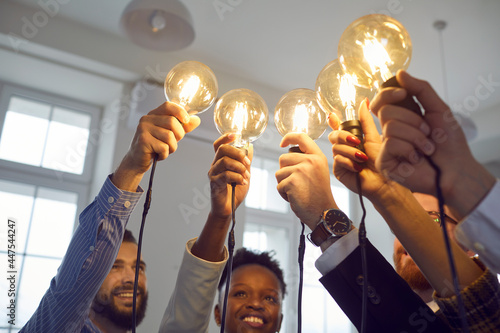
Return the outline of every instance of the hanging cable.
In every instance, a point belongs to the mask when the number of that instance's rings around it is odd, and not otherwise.
[[[303,284],[304,264],[305,246],[306,248],[305,240],[305,236],[304,232],[305,230],[305,226],[303,222],[301,222],[302,230],[301,228],[301,233],[299,241],[298,256],[299,272],[299,276],[298,299],[298,333],[301,333],[302,323],[302,298]]]
[[[366,211],[363,200],[362,193],[361,180],[358,172],[356,176],[357,188],[358,194],[362,210],[362,215],[359,227],[358,237],[361,254],[361,259],[363,279],[362,294],[362,305],[361,328],[360,333],[366,333],[367,317],[367,312],[368,290],[368,269],[367,265],[366,242],[366,232],[365,223]]]
[[[469,332],[468,325],[466,317],[465,305],[464,305],[462,296],[460,292],[458,277],[455,264],[450,242],[447,230],[445,215],[444,210],[444,198],[440,187],[441,171],[439,167],[434,163],[429,156],[427,159],[436,172],[436,190],[439,208],[440,220],[442,230],[449,263],[453,282],[454,291],[457,298],[460,316],[462,331],[467,333]]]
[[[236,183],[231,183],[232,191],[231,199],[232,219],[232,225],[229,233],[228,240],[228,260],[226,264],[226,283],[224,299],[223,305],[223,309],[221,323],[221,328],[220,332],[224,333],[225,327],[225,323],[226,313],[228,298],[232,268],[233,259],[233,255],[235,244],[234,230],[235,224],[235,210],[236,212],[235,203],[235,191]]]
[[[133,298],[132,321],[132,332],[135,333],[137,324],[136,323],[136,303],[138,284],[138,279],[140,267],[140,263],[143,234],[146,219],[151,203],[152,187],[158,156],[159,155],[155,154],[150,175],[150,177],[143,210],[142,218],[138,240],[138,246],[136,262],[134,283]]]

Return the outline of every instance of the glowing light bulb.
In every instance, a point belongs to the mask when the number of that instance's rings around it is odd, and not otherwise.
[[[380,14],[372,14],[361,17],[350,24],[343,33],[339,41],[338,50],[339,60],[345,68],[349,68],[358,78],[359,86],[373,87],[377,90],[386,87],[401,87],[394,76],[398,70],[406,70],[410,64],[412,53],[412,44],[408,32],[400,22],[389,16]],[[397,104],[421,114],[421,109],[409,94],[406,99]]]
[[[301,133],[305,133],[314,140],[318,139],[325,132],[327,125],[327,113],[319,105],[317,101],[315,92],[310,89],[301,88],[295,89],[284,94],[278,102],[275,108],[274,119],[275,125],[279,133],[283,136],[290,132]]]
[[[349,131],[363,141],[363,134],[359,120],[358,110],[362,101],[366,98],[371,99],[375,95],[376,90],[360,85],[357,75],[347,69],[336,59],[329,63],[322,69],[317,78],[315,86],[317,99],[320,106],[327,112],[335,113],[341,122],[340,129]],[[358,148],[362,149],[362,145]]]
[[[376,90],[380,88],[382,83],[394,76],[399,69],[406,70],[410,64],[412,52],[412,44],[409,34],[400,22],[389,16],[381,14],[372,14],[361,17],[350,24],[343,33],[340,39],[338,47],[338,56],[345,68],[349,68],[357,75],[361,85],[370,86],[375,86]]]
[[[205,111],[213,105],[218,93],[218,85],[216,77],[212,70],[207,66],[202,63],[195,61],[184,61],[173,67],[167,75],[164,84],[165,95],[168,101],[178,104],[184,108],[191,116]]]
[[[259,137],[264,131],[267,126],[268,120],[268,109],[266,104],[262,97],[253,91],[248,89],[233,89],[223,95],[216,104],[214,112],[214,122],[220,134],[235,133],[237,137],[232,144],[239,148],[248,149],[248,145]]]

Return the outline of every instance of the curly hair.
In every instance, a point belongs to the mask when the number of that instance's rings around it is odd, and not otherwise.
[[[282,270],[277,260],[273,258],[274,251],[270,252],[266,251],[262,252],[255,251],[244,248],[239,248],[235,253],[233,258],[232,271],[236,270],[238,267],[249,264],[256,264],[265,267],[275,274],[279,281],[283,297],[285,296],[286,292],[286,284],[284,281],[284,275]],[[227,274],[227,264],[222,274],[219,284],[218,289],[220,294],[221,288],[225,285]]]

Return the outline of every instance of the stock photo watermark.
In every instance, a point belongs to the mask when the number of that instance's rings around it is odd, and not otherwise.
[[[71,0],[39,0],[37,3],[41,9],[37,11],[30,17],[23,16],[21,19],[22,26],[21,27],[21,36],[18,35],[12,32],[9,33],[8,37],[12,47],[15,52],[19,52],[21,45],[27,43],[38,35],[39,31],[49,24],[50,19],[56,16],[60,10],[60,6],[68,4]]]
[[[232,13],[236,7],[237,7],[243,3],[243,0],[213,0],[212,4],[218,16],[221,21],[224,21],[226,13]]]
[[[7,286],[7,311],[8,323],[13,326],[15,325],[16,317],[16,299],[17,291],[16,287],[17,279],[17,259],[16,255],[17,251],[17,224],[15,219],[9,218],[8,217],[6,225],[7,230],[6,235],[6,248],[4,249],[7,253],[7,261],[6,280],[8,281]]]

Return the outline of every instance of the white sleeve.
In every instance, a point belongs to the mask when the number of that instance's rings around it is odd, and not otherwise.
[[[325,275],[331,271],[356,249],[359,245],[358,234],[358,229],[354,229],[346,235],[342,237],[334,243],[319,257],[315,263],[316,268],[319,270],[322,275]]]
[[[195,256],[191,253],[191,249],[197,238],[188,241],[186,247],[182,263],[178,275],[175,288],[171,296],[160,326],[159,332],[164,333],[197,332],[201,333],[207,332],[213,309],[213,303],[216,296],[218,284],[228,258],[228,252],[225,248],[224,260],[219,262],[212,262],[206,261]]]
[[[494,272],[500,273],[500,184],[500,180],[498,180],[488,194],[470,214],[459,224],[455,230],[455,234],[458,241],[472,251],[478,254],[480,260]]]

